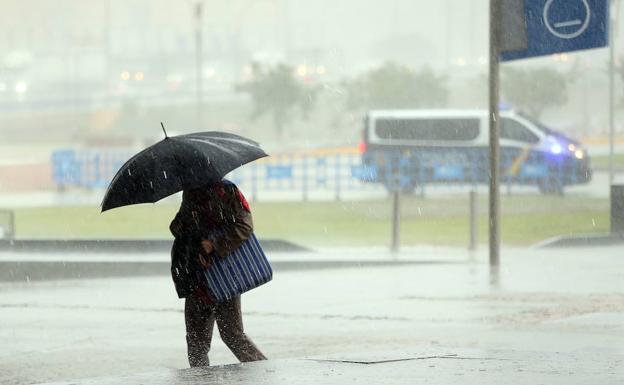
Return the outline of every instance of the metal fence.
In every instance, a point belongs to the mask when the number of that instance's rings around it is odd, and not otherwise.
[[[337,153],[333,154],[301,154],[279,155],[261,159],[233,171],[226,177],[242,188],[256,200],[258,192],[298,192],[304,201],[313,193],[333,194],[337,200],[344,192],[355,191],[383,191],[382,185],[362,181],[370,170],[361,164],[361,155],[354,153]],[[117,170],[134,154],[130,151],[116,150],[103,151],[62,149],[54,152],[52,158],[53,179],[58,188],[79,187],[91,189],[104,188],[109,184]]]

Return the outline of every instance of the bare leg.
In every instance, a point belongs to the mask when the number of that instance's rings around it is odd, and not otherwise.
[[[210,349],[215,316],[213,309],[201,300],[201,299],[191,296],[185,299],[185,312],[186,334],[188,359],[191,367],[202,366],[209,366],[208,353]]]
[[[240,362],[245,362],[263,360],[267,359],[244,332],[242,318],[240,296],[234,298],[227,302],[223,303],[217,305],[215,311],[217,324],[221,337],[224,342]]]

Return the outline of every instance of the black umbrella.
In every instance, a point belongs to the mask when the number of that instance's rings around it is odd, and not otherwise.
[[[214,131],[169,137],[165,134],[165,139],[147,148],[134,156],[123,165],[114,177],[106,192],[102,204],[102,212],[113,208],[140,203],[152,203],[183,190],[219,181],[229,172],[240,166],[267,155],[255,141],[237,135]]]

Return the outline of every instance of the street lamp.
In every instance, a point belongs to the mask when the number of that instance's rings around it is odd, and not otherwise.
[[[203,12],[204,0],[196,0],[189,2],[192,4],[194,17],[195,29],[194,33],[195,39],[195,59],[196,73],[195,77],[196,87],[196,121],[197,129],[201,131],[203,118],[202,114],[203,94],[203,78],[202,74],[203,60],[203,44],[202,40]]]

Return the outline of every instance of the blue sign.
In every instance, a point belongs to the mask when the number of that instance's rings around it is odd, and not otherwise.
[[[608,10],[609,0],[525,0],[524,12],[527,38],[527,48],[516,51],[501,52],[501,60],[506,61],[557,53],[603,47],[608,45]],[[504,34],[506,29],[504,24],[502,28]]]
[[[78,184],[81,180],[81,169],[80,164],[77,160],[75,151],[71,150],[59,150],[52,153],[53,180],[60,186],[75,184]]]
[[[437,180],[458,180],[463,178],[464,174],[464,166],[460,165],[450,165],[438,165],[434,166],[434,171],[433,178]]]
[[[351,168],[351,176],[356,179],[367,181],[373,181],[377,179],[377,171],[376,167],[365,165],[352,165]]]
[[[266,169],[267,173],[266,175],[267,179],[288,179],[292,178],[293,174],[292,166],[280,165],[267,165]]]
[[[522,165],[519,173],[521,178],[544,178],[548,176],[548,169],[547,165],[543,164],[526,164]]]

